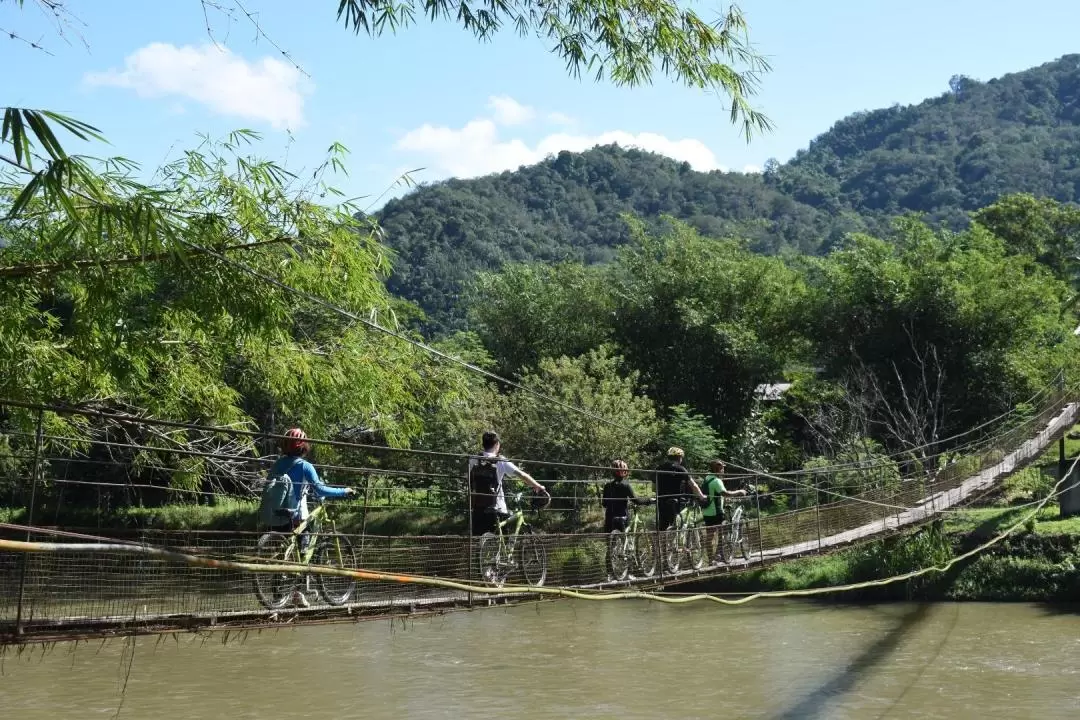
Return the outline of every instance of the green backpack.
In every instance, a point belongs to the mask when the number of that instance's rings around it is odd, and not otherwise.
[[[262,525],[272,527],[285,524],[292,515],[291,496],[292,479],[288,474],[282,473],[274,477],[269,478],[261,493],[259,509],[259,520]]]

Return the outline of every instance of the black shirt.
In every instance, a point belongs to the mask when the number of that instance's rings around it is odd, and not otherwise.
[[[605,509],[605,518],[610,519],[616,517],[626,517],[628,513],[628,503],[635,498],[634,492],[628,483],[615,480],[611,480],[602,487],[602,503]]]
[[[658,499],[662,502],[669,502],[686,494],[686,486],[690,476],[689,471],[681,464],[670,461],[666,461],[657,467],[656,484]]]

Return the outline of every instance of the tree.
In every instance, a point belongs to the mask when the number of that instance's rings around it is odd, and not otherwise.
[[[312,200],[334,191],[327,183],[329,172],[342,163],[338,147],[310,186],[300,186],[286,169],[243,153],[255,134],[240,132],[223,143],[206,143],[160,171],[154,187],[136,183],[127,164],[109,160],[88,174],[74,171],[62,193],[18,184],[18,170],[0,172],[0,268],[6,291],[0,295],[0,364],[18,370],[0,375],[0,398],[89,406],[122,415],[144,415],[276,430],[284,423],[299,423],[317,437],[361,427],[380,440],[402,446],[419,433],[427,412],[454,402],[469,386],[415,346],[374,334],[368,326],[293,291],[309,293],[390,325],[391,301],[382,282],[389,264],[374,234],[353,217],[351,206],[329,207]],[[123,439],[144,447],[110,459],[128,461],[151,482],[194,489],[207,482],[232,489],[246,477],[235,463],[191,459],[185,451],[243,453],[260,450],[211,432],[165,431],[141,424],[136,436],[122,423],[83,422],[77,417],[48,415],[50,435]],[[9,421],[28,426],[27,413],[13,412]],[[157,468],[178,468],[163,478]],[[77,441],[57,450],[79,449]]]
[[[562,462],[608,467],[616,457],[635,465],[643,461],[643,450],[657,438],[659,429],[655,408],[651,400],[640,393],[637,374],[626,369],[624,361],[607,347],[601,347],[578,357],[547,358],[541,361],[537,369],[527,372],[520,381],[523,386],[539,393],[551,393],[557,400],[592,413],[591,417],[551,403],[536,394],[521,390],[512,391],[501,404],[496,427],[503,436],[507,452],[517,457],[533,457]],[[605,423],[597,418],[611,419]],[[552,472],[551,467],[540,472]]]
[[[574,357],[598,347],[609,339],[611,324],[611,301],[604,274],[595,269],[568,262],[550,266],[536,264],[508,266],[499,273],[484,273],[477,279],[469,305],[469,317],[483,343],[497,359],[500,371],[508,375],[515,375],[527,369],[534,369],[542,358]]]
[[[668,447],[673,446],[683,449],[685,453],[685,460],[687,467],[700,471],[708,467],[710,461],[720,456],[724,448],[724,443],[710,424],[705,416],[694,412],[688,405],[678,405],[670,408],[670,415],[665,424],[664,441]]]
[[[755,387],[776,377],[790,358],[798,356],[805,347],[795,333],[794,312],[805,289],[799,276],[781,260],[752,254],[735,242],[703,238],[686,225],[672,220],[668,234],[658,237],[651,234],[638,222],[631,221],[635,241],[621,253],[611,273],[611,284],[619,288],[615,301],[614,336],[629,364],[640,372],[651,396],[662,406],[689,405],[706,415],[723,436],[735,435],[750,409]]]
[[[1060,279],[1068,279],[1072,262],[1080,252],[1080,208],[1048,198],[1037,198],[1029,194],[1020,193],[1006,196],[973,214],[971,219],[1001,239],[1010,253],[1022,254],[1034,258],[1049,268]]]
[[[710,90],[726,96],[731,100],[731,121],[740,123],[748,142],[755,132],[770,129],[770,120],[750,106],[749,98],[755,93],[760,73],[769,71],[768,62],[749,45],[746,20],[738,6],[731,6],[724,16],[711,24],[673,0],[574,0],[563,3],[546,3],[535,0],[489,0],[471,4],[462,0],[433,0],[422,4],[416,0],[339,0],[338,19],[355,32],[377,36],[388,30],[395,32],[414,23],[421,12],[432,21],[453,19],[481,40],[489,40],[501,29],[510,26],[523,36],[531,33],[547,42],[553,42],[552,51],[564,61],[567,71],[576,78],[584,71],[593,73],[598,81],[607,77],[617,85],[636,86],[651,82],[657,65],[666,76],[687,86]]]
[[[811,298],[802,321],[809,337],[814,338],[827,378],[842,381],[857,371],[872,376],[878,406],[900,412],[912,399],[913,390],[932,393],[915,415],[933,423],[932,436],[947,437],[1008,410],[1050,382],[1060,368],[1075,366],[1076,339],[1058,310],[1069,288],[1029,256],[1008,253],[1004,242],[978,225],[963,233],[937,232],[918,220],[898,221],[892,243],[856,235],[810,272]],[[872,433],[898,450],[905,444],[897,438],[910,432]]]

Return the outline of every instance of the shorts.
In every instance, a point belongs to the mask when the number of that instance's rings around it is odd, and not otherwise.
[[[477,536],[482,535],[487,532],[496,533],[496,523],[500,516],[509,518],[509,514],[500,513],[493,507],[481,509],[474,509],[472,512],[472,535]]]
[[[658,502],[658,529],[663,531],[670,529],[683,506],[678,500],[666,499]]]
[[[713,527],[721,525],[725,520],[724,514],[718,514],[714,516],[703,516],[704,524],[707,527]]]
[[[625,516],[618,516],[614,517],[605,517],[604,532],[609,533],[615,529],[625,532],[627,528],[628,518]]]

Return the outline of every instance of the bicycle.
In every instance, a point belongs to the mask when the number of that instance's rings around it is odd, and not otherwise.
[[[721,531],[718,546],[718,551],[721,562],[728,564],[733,558],[737,549],[744,560],[749,560],[749,551],[748,524],[744,514],[743,502],[739,501],[732,501],[735,506],[730,518],[721,525]]]
[[[687,556],[691,569],[700,570],[706,564],[705,532],[700,505],[692,501],[682,501],[683,506],[676,516],[673,526],[667,533],[665,548],[665,564],[669,572],[676,573],[680,570],[683,554]]]
[[[519,554],[524,577],[529,586],[540,587],[545,582],[547,570],[547,553],[538,532],[525,520],[525,512],[520,508],[523,492],[513,495],[514,512],[496,522],[496,531],[482,533],[479,543],[479,566],[482,577],[496,587],[502,587],[516,565],[515,554]],[[544,508],[552,501],[548,495]],[[508,526],[512,528],[509,532],[503,532]],[[534,511],[541,509],[534,506]]]
[[[609,566],[614,580],[625,580],[630,574],[632,563],[637,577],[651,578],[656,568],[656,556],[653,538],[646,528],[640,512],[632,504],[629,522],[625,531],[614,529],[610,532],[609,545]]]
[[[324,504],[319,503],[306,519],[289,532],[272,531],[262,535],[257,542],[256,553],[262,562],[307,565],[314,559],[316,565],[353,569],[357,567],[356,556],[349,538],[337,534],[335,525]],[[298,571],[277,573],[255,573],[254,582],[255,595],[261,604],[269,610],[279,610],[289,603],[294,591],[310,591],[310,574]],[[341,606],[349,602],[355,592],[357,584],[354,578],[319,574],[314,578],[318,593],[328,605]],[[324,534],[321,527],[324,520],[329,524],[330,534]],[[309,526],[312,530],[305,538],[301,535]],[[300,590],[300,579],[304,579],[305,590]]]

